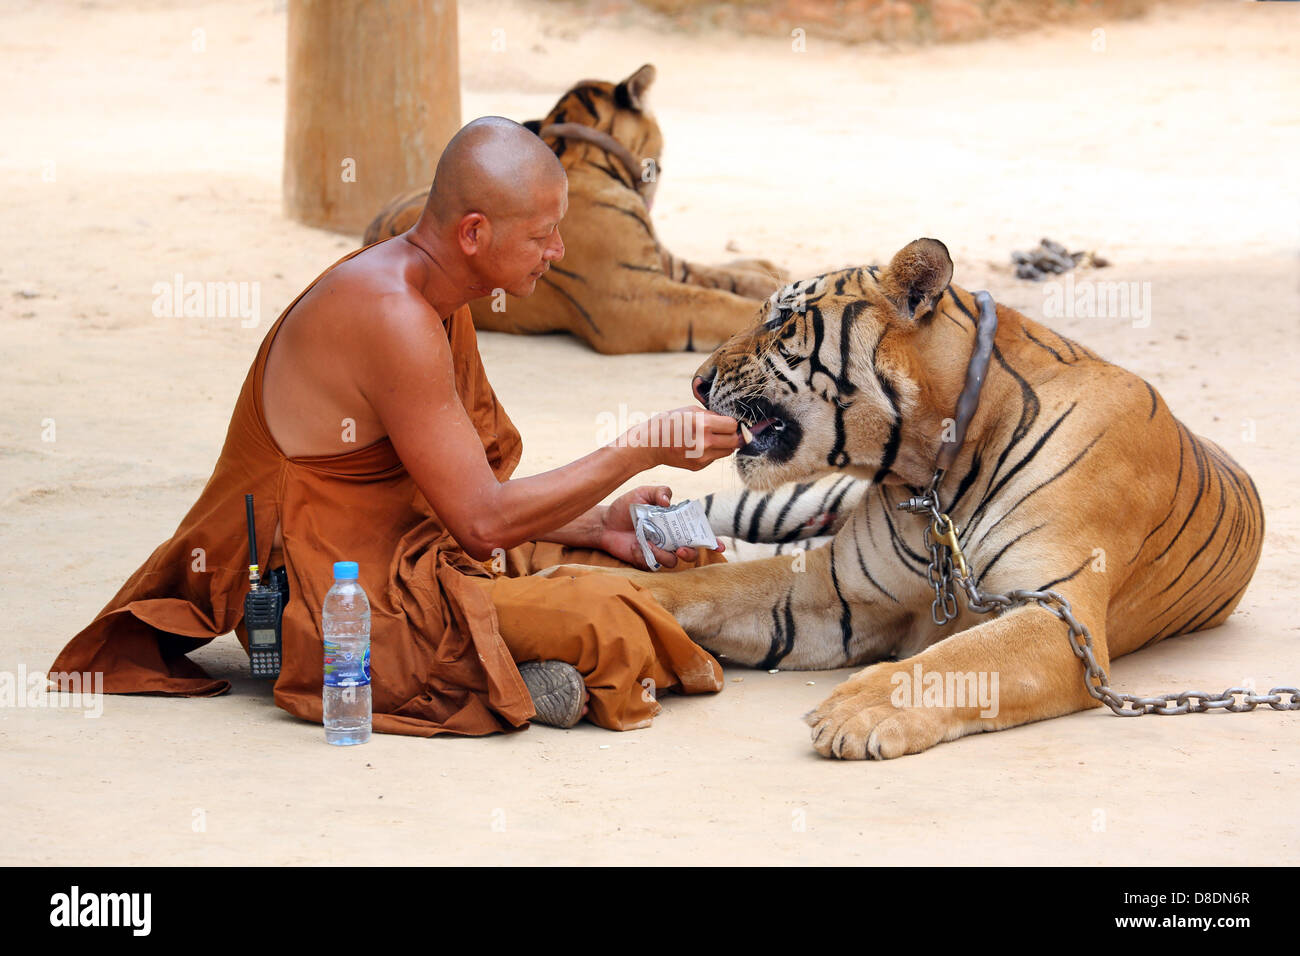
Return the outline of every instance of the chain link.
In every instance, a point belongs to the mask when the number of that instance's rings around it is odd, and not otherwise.
[[[954,583],[952,553],[939,536],[930,533],[931,528],[937,529],[943,527],[946,520],[948,527],[952,527],[950,520],[938,510],[937,487],[942,478],[943,472],[937,472],[925,493],[919,497],[914,497],[898,506],[914,514],[929,512],[931,520],[927,527],[926,542],[931,557],[926,576],[934,590],[935,596],[932,602],[932,621],[941,628],[959,615]]]
[[[931,619],[941,627],[958,616],[956,589],[960,585],[970,611],[983,614],[1035,604],[1065,622],[1071,649],[1084,664],[1086,689],[1091,696],[1105,704],[1118,716],[1174,715],[1222,709],[1234,713],[1251,711],[1263,703],[1278,711],[1300,710],[1300,687],[1273,687],[1268,694],[1255,694],[1251,688],[1232,686],[1217,696],[1203,691],[1186,691],[1146,697],[1118,692],[1110,687],[1108,676],[1096,659],[1092,637],[1087,627],[1074,616],[1069,601],[1057,591],[1016,589],[1005,593],[984,592],[978,588],[973,570],[969,568],[958,544],[956,528],[949,517],[939,510],[937,489],[944,472],[938,471],[924,494],[899,504],[900,509],[928,516],[926,538],[931,557],[927,576],[935,591]],[[961,574],[954,573],[954,558]]]

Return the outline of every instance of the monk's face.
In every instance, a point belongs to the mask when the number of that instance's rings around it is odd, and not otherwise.
[[[516,215],[498,220],[479,264],[489,288],[500,288],[514,296],[526,296],[532,293],[541,277],[550,268],[550,263],[564,257],[564,245],[560,235],[560,223],[568,209],[567,180],[562,179],[533,188],[531,199]]]

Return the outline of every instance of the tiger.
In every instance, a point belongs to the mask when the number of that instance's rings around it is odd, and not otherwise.
[[[673,255],[658,240],[649,214],[662,170],[663,135],[647,104],[647,92],[657,73],[648,63],[618,83],[585,79],[567,91],[544,118],[524,123],[551,147],[568,173],[570,206],[562,225],[566,249],[564,258],[550,267],[527,299],[499,293],[470,303],[476,329],[514,333],[570,332],[601,354],[711,350],[748,325],[758,304],[789,277],[785,271],[765,259],[741,259],[717,267],[692,263]],[[404,232],[416,224],[430,190],[426,187],[398,195],[371,222],[362,241],[367,245]]]
[[[986,303],[998,320],[978,402],[961,440],[953,437],[954,412],[979,335],[977,297],[952,283],[953,262],[944,243],[924,237],[908,244],[884,267],[866,266],[830,272],[784,286],[763,303],[754,325],[715,350],[696,371],[692,390],[710,410],[738,418],[752,435],[736,452],[736,468],[754,504],[714,508],[712,523],[755,538],[834,530],[830,541],[799,556],[719,564],[667,575],[620,570],[654,596],[702,646],[737,663],[765,668],[822,669],[863,666],[805,716],[816,752],[841,759],[889,759],[974,733],[1000,730],[1097,706],[1062,620],[1032,602],[981,615],[958,600],[954,618],[938,626],[928,540],[930,516],[907,513],[931,486],[981,593],[1053,589],[1090,631],[1098,666],[1171,637],[1218,626],[1237,608],[1258,564],[1264,528],[1263,507],[1252,479],[1220,446],[1189,431],[1147,381],[1003,304]],[[933,674],[944,689],[981,674],[996,679],[996,706],[934,694]],[[814,481],[786,502],[799,520],[762,520],[786,483]],[[825,496],[827,476],[840,476],[859,495],[849,510]],[[946,469],[936,472],[937,457],[946,442],[956,454]]]

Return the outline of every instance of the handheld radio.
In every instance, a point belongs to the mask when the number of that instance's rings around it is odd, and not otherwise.
[[[269,572],[270,582],[262,582],[258,564],[254,515],[253,494],[245,494],[250,560],[249,568],[250,590],[245,596],[244,617],[248,639],[252,676],[256,678],[275,678],[279,676],[281,661],[281,622],[286,596],[275,571]]]

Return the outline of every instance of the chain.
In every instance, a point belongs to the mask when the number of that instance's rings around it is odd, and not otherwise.
[[[1069,602],[1058,591],[1019,589],[1000,594],[980,590],[960,548],[957,530],[950,517],[939,510],[937,489],[945,472],[938,470],[924,494],[911,498],[897,506],[913,514],[928,514],[926,542],[932,558],[926,574],[935,591],[931,618],[940,627],[957,617],[956,589],[960,585],[970,611],[982,614],[1035,604],[1062,620],[1068,629],[1068,639],[1073,653],[1084,663],[1086,691],[1120,716],[1173,715],[1222,709],[1234,713],[1251,711],[1263,703],[1278,711],[1300,710],[1300,687],[1273,687],[1268,694],[1255,694],[1251,688],[1234,686],[1217,695],[1202,691],[1188,691],[1145,697],[1117,692],[1110,687],[1108,676],[1096,659],[1092,637],[1087,627],[1074,616]]]
[[[958,609],[954,583],[953,555],[961,556],[960,547],[945,547],[949,540],[948,533],[952,533],[951,542],[956,543],[955,530],[950,519],[939,511],[937,489],[944,473],[940,470],[935,475],[925,493],[900,504],[900,508],[916,514],[928,511],[932,519],[933,534],[927,531],[926,542],[931,558],[927,571],[927,577],[934,590],[934,598],[932,604],[932,621],[941,628],[958,615]]]

